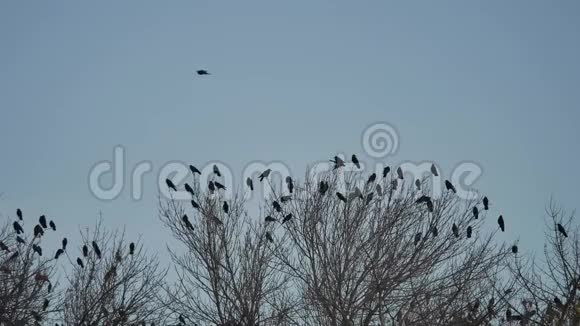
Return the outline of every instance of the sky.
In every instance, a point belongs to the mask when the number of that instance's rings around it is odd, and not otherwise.
[[[578,208],[580,174],[579,170],[580,72],[580,3],[576,1],[495,1],[366,1],[220,1],[29,1],[2,1],[0,9],[0,223],[12,219],[18,206],[34,221],[41,213],[57,221],[58,233],[72,237],[81,227],[92,226],[100,212],[108,228],[125,227],[129,238],[143,237],[151,251],[165,255],[164,243],[171,238],[157,216],[158,188],[155,176],[166,162],[181,161],[201,166],[215,160],[225,163],[237,174],[250,162],[284,161],[297,176],[310,163],[331,158],[337,153],[357,153],[362,161],[374,163],[375,159],[364,154],[360,136],[368,125],[385,121],[398,130],[399,150],[382,161],[394,166],[403,162],[435,161],[445,176],[463,161],[476,162],[484,171],[473,187],[490,197],[495,214],[503,214],[509,227],[499,240],[520,240],[520,250],[542,250],[545,209],[551,196],[567,210]],[[142,200],[131,199],[128,175],[121,196],[107,202],[94,197],[88,186],[89,170],[99,162],[111,159],[116,145],[125,148],[127,172],[143,161],[150,161],[154,172],[145,176]],[[201,77],[194,75],[196,69],[206,69],[213,75]]]

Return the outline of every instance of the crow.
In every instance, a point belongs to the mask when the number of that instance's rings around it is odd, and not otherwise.
[[[3,250],[7,252],[11,252],[10,251],[8,247],[5,243],[0,240],[0,250]]]
[[[194,193],[194,192],[190,185],[187,183],[185,183],[184,186],[185,190],[191,194],[193,197]]]
[[[16,234],[24,233],[24,231],[20,224],[16,221],[14,221],[13,224],[14,232],[15,230]]]
[[[16,211],[17,217],[18,215],[19,220],[23,220],[22,213],[21,209],[18,208]]]
[[[47,309],[49,305],[49,301],[48,299],[44,299],[42,310],[45,311],[47,310],[45,309]]]
[[[402,170],[401,167],[398,167],[397,170],[397,174],[399,179],[403,180],[404,179],[404,175]]]
[[[344,162],[340,157],[336,156],[335,155],[334,160],[329,160],[335,164],[333,169],[337,169],[345,166]]]
[[[390,171],[390,167],[388,166],[384,168],[383,171],[382,176],[383,174],[383,178],[386,178],[387,175]]]
[[[198,209],[200,208],[199,204],[192,199],[191,202],[193,208]]]
[[[55,223],[51,220],[49,223],[50,228],[54,231],[56,231],[56,227]]]
[[[215,185],[213,181],[210,181],[208,184],[208,188],[211,194],[213,194],[214,193],[216,188],[215,189]]]
[[[66,237],[62,239],[62,248],[65,252],[66,250],[66,248],[68,241]]]
[[[557,225],[557,227],[558,231],[565,237],[567,238],[568,237],[567,233],[564,228],[559,222]]]
[[[259,176],[259,181],[261,182],[270,175],[271,169],[266,169],[266,170],[262,172]]]
[[[84,266],[83,262],[79,256],[76,261],[78,265],[82,268],[84,268]]]
[[[291,220],[293,216],[291,213],[287,214],[283,219],[282,224]]]
[[[58,259],[64,252],[64,250],[59,248],[56,252],[54,258],[54,259]]]
[[[458,238],[459,236],[459,231],[457,225],[454,223],[452,227],[452,231],[455,237]]]
[[[421,232],[417,233],[414,237],[414,244],[415,246],[421,241],[422,233]]]
[[[39,224],[45,229],[47,229],[48,228],[45,215],[41,215],[39,218]]]
[[[450,181],[446,180],[445,181],[445,185],[447,190],[450,190],[454,192],[452,193],[456,193],[456,189]]]
[[[558,307],[562,307],[564,305],[562,301],[556,296],[554,298],[554,302]]]
[[[477,219],[478,219],[479,214],[479,210],[478,209],[476,206],[474,206],[472,211],[473,213],[474,218]]]
[[[367,181],[367,184],[369,184],[375,181],[377,176],[376,173],[372,173],[369,177]]]
[[[276,219],[270,216],[266,216],[265,218],[265,222],[273,222],[277,221]]]
[[[437,169],[435,165],[436,164],[432,164],[431,169],[430,167],[431,173],[435,176],[439,176],[438,170]]]
[[[292,200],[292,197],[289,195],[285,195],[287,196],[281,196],[280,199],[282,203],[288,202],[288,201]]]
[[[246,180],[246,183],[247,185],[250,189],[252,192],[254,189],[253,182],[251,178],[249,176]]]
[[[42,248],[39,246],[35,244],[33,244],[32,247],[33,251],[34,251],[40,256],[42,256]]]
[[[322,181],[320,181],[319,187],[319,191],[323,196],[329,188],[328,184],[326,182]]]
[[[376,192],[377,192],[378,196],[382,196],[383,195],[382,188],[380,185],[381,184],[377,184],[375,188]]]
[[[44,235],[44,231],[42,227],[41,226],[37,224],[34,228],[33,230],[34,234],[34,238],[35,237],[43,236]]]
[[[181,315],[180,314],[178,318],[180,323],[181,324],[185,325],[185,320],[183,316]]]
[[[417,190],[421,190],[421,182],[418,178],[417,180],[416,178],[415,185],[417,189]]]
[[[500,228],[502,232],[505,232],[505,225],[504,220],[502,215],[500,215],[497,221]]]
[[[433,226],[432,229],[432,233],[434,237],[437,237],[438,235],[438,230],[436,226]]]
[[[273,205],[273,207],[277,212],[281,212],[282,211],[282,207],[280,205],[277,201],[274,201],[272,205]]]
[[[368,194],[366,199],[366,203],[364,204],[368,205],[372,200],[374,195],[372,192]]]
[[[168,187],[169,188],[173,190],[173,191],[177,191],[176,187],[170,179],[167,179],[165,180]]]
[[[506,319],[508,322],[511,321],[512,315],[511,309],[509,308],[507,308],[506,313]]]
[[[418,198],[415,202],[416,203],[425,203],[431,201],[431,198],[430,197],[426,195],[422,195],[422,196]]]
[[[217,175],[219,177],[221,177],[222,176],[220,171],[217,165],[214,164],[213,167],[213,173]]]
[[[88,256],[88,247],[85,245],[84,244],[82,248],[83,256],[86,257]]]
[[[513,254],[517,254],[518,252],[518,247],[517,245],[513,245],[511,249]]]
[[[26,243],[24,239],[21,237],[20,236],[16,236],[16,241],[19,243],[24,244]]]
[[[132,255],[134,254],[135,249],[135,245],[132,241],[129,246],[129,254]]]
[[[196,172],[198,174],[201,175],[201,171],[196,168],[195,166],[191,165],[189,165],[189,168],[192,173],[192,175],[196,176],[195,175]]]
[[[273,242],[274,242],[273,238],[270,232],[269,231],[265,233],[265,236],[268,241]]]
[[[201,75],[199,76],[205,75],[209,75],[211,74],[207,71],[202,69],[200,70],[198,70],[196,71],[197,75]]]
[[[190,229],[190,230],[194,230],[194,228],[190,221],[189,220],[187,215],[183,215],[182,218],[182,220],[186,227]]]
[[[339,192],[336,192],[336,194],[339,199],[340,200],[344,202],[345,204],[347,201],[347,200],[345,196]]]
[[[227,215],[229,212],[229,207],[226,201],[224,201],[223,206],[223,210]]]
[[[288,188],[290,194],[291,193],[292,195],[294,187],[294,186],[292,178],[289,176],[287,176],[285,180]]]
[[[217,189],[226,190],[226,187],[224,185],[217,181],[214,181],[214,184]]]
[[[467,228],[467,238],[471,238],[472,234],[472,228],[473,227],[469,226]]]
[[[352,157],[352,163],[358,168],[356,169],[360,169],[360,163],[357,157],[355,157],[357,156],[353,154]]]
[[[98,258],[99,259],[101,259],[101,253],[100,249],[95,241],[92,241],[92,247],[94,251]]]
[[[426,202],[428,210],[428,211],[432,213],[434,210],[434,206],[432,201],[430,200]]]
[[[484,210],[488,210],[489,208],[489,201],[487,197],[484,197],[483,200]]]

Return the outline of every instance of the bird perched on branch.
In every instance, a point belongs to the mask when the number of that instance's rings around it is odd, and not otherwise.
[[[505,232],[505,224],[504,219],[502,215],[500,215],[497,222],[498,222],[498,224],[502,232]]]
[[[173,190],[173,191],[177,191],[176,187],[173,182],[169,179],[166,179],[166,183],[168,187],[169,188]]]
[[[430,169],[432,174],[435,176],[439,176],[438,170],[437,169],[435,165],[436,164],[432,164]]]
[[[212,75],[206,70],[201,69],[196,71],[197,75],[201,76],[208,75]]]
[[[266,170],[262,172],[259,176],[259,181],[261,182],[269,176],[271,172],[271,169],[266,169]]]
[[[567,238],[568,237],[567,233],[564,228],[559,222],[557,225],[557,227],[558,231],[565,237]]]
[[[100,249],[95,241],[92,241],[92,246],[95,253],[99,260],[100,258],[101,260],[101,253]]]
[[[355,157],[357,156],[353,154],[352,157],[352,163],[358,168],[356,169],[360,169],[360,163],[357,157]]]
[[[45,215],[41,215],[39,218],[39,224],[45,229],[47,229],[48,228]]]

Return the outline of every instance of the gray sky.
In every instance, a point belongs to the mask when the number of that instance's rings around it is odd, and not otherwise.
[[[21,206],[27,218],[36,219],[42,213],[57,221],[60,235],[75,233],[81,225],[92,225],[101,209],[107,227],[132,225],[128,236],[163,242],[170,237],[157,218],[157,186],[154,178],[165,162],[176,160],[202,165],[211,159],[225,162],[238,174],[250,161],[283,161],[299,176],[308,163],[332,157],[336,152],[359,153],[362,160],[372,163],[372,158],[364,156],[360,142],[364,127],[383,120],[397,127],[400,139],[399,152],[386,160],[389,165],[410,161],[434,160],[447,173],[462,161],[476,161],[485,171],[475,186],[490,197],[495,212],[505,216],[509,228],[501,240],[521,239],[520,248],[542,249],[537,238],[543,234],[543,211],[551,195],[569,210],[578,203],[579,160],[580,80],[580,3],[576,1],[436,1],[393,3],[382,1],[293,1],[289,2],[255,1],[100,1],[96,2],[60,1],[0,1],[0,184],[2,221]],[[117,200],[102,202],[91,195],[87,181],[90,168],[99,161],[110,160],[115,145],[125,146],[129,171],[139,161],[150,160],[154,171],[145,177],[144,199],[133,202],[128,186]],[[213,75],[201,79],[192,73],[197,69],[208,69]]]

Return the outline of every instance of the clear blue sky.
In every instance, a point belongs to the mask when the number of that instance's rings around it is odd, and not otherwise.
[[[434,160],[447,172],[464,159],[480,163],[485,172],[476,186],[493,200],[494,207],[506,217],[508,228],[503,240],[521,238],[521,247],[540,249],[544,208],[551,194],[569,210],[577,207],[579,198],[580,120],[580,3],[576,1],[431,1],[416,2],[296,1],[170,1],[1,1],[0,8],[0,190],[4,194],[0,203],[3,222],[19,206],[34,220],[41,212],[59,222],[59,234],[72,234],[82,225],[91,225],[102,210],[107,227],[135,224],[127,233],[163,243],[169,236],[157,219],[157,191],[154,174],[147,176],[144,201],[132,201],[128,188],[113,202],[98,201],[90,194],[87,183],[88,170],[98,161],[111,159],[113,147],[119,143],[127,148],[127,166],[150,159],[156,173],[164,162],[178,160],[202,164],[210,159],[226,162],[237,172],[253,160],[286,162],[296,171],[302,171],[307,163],[331,157],[336,151],[361,153],[360,135],[365,126],[377,121],[388,121],[400,130],[400,151],[388,162]],[[214,74],[208,78],[197,78],[192,72],[203,67]]]

